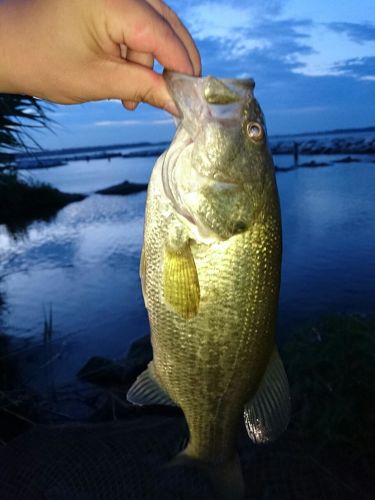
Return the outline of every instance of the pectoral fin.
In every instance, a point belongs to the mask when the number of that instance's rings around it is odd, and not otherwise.
[[[244,412],[245,425],[250,438],[254,443],[264,443],[275,440],[286,428],[290,419],[290,401],[289,386],[285,370],[277,349],[275,348],[270,358],[266,371],[260,384],[257,392],[245,407]]]
[[[146,405],[160,405],[177,406],[169,396],[167,392],[162,388],[155,374],[153,366],[153,362],[150,362],[147,369],[138,376],[136,380],[127,393],[127,400],[131,403],[141,406]]]
[[[197,271],[189,242],[182,249],[177,251],[166,248],[164,254],[163,284],[164,298],[167,305],[184,319],[189,319],[194,317],[198,311],[200,299],[200,291]]]

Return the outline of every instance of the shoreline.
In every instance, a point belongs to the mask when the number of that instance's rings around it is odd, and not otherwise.
[[[87,195],[76,193],[65,193],[47,184],[31,184],[19,179],[15,173],[0,173],[0,224],[6,225],[10,230],[24,228],[35,220],[48,220],[56,215],[60,209],[71,203],[81,201],[85,199]]]
[[[37,151],[30,154],[22,153],[16,154],[14,161],[10,166],[18,170],[28,170],[44,168],[51,168],[63,166],[70,162],[81,161],[111,160],[117,158],[155,158],[161,155],[169,144],[165,142],[158,143],[103,146],[60,150],[56,151]],[[270,149],[273,155],[298,155],[375,155],[375,133],[367,136],[331,137],[324,136],[316,138],[313,134],[309,137],[295,136],[289,136],[285,139],[269,138]],[[126,152],[125,149],[135,148],[135,150]]]
[[[119,471],[124,494],[134,487],[133,474],[137,470],[138,486],[142,491],[140,498],[156,498],[160,481],[152,482],[153,471],[167,462],[183,448],[188,435],[184,417],[179,409],[157,406],[133,407],[126,399],[127,390],[153,357],[148,335],[133,342],[125,356],[116,361],[101,357],[91,357],[77,374],[77,385],[65,385],[44,396],[32,391],[3,391],[0,462],[2,466],[2,495],[8,491],[8,484],[17,485],[17,494],[25,493],[25,488],[40,488],[40,476],[46,491],[56,478],[56,470],[69,488],[69,498],[85,491],[93,495],[104,478],[111,479],[114,468]],[[371,383],[373,334],[373,319],[356,316],[336,315],[317,320],[313,328],[296,331],[288,346],[281,349],[283,362],[287,369],[294,409],[290,424],[277,441],[254,447],[241,425],[237,444],[247,490],[263,498],[266,477],[273,498],[288,499],[291,491],[296,493],[296,498],[320,498],[321,491],[331,491],[343,498],[362,498],[361,491],[373,491],[371,474],[374,452],[371,436],[372,415],[361,410],[363,397],[371,405],[373,398]],[[81,457],[86,475],[91,465],[83,460],[88,449],[93,456],[106,457],[106,461],[99,463],[91,484],[81,482],[81,475],[73,475],[71,467]],[[203,475],[194,477],[180,475],[177,485],[169,478],[169,486],[177,486],[170,499],[176,498],[176,492],[189,492]],[[347,398],[357,404],[347,405]],[[53,463],[59,465],[50,468],[51,455]],[[311,378],[311,373],[318,373],[319,377]],[[30,462],[30,450],[35,458]],[[189,494],[180,498],[193,498]],[[327,371],[327,359],[331,368]]]

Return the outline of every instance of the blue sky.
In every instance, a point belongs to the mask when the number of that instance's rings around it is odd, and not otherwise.
[[[173,0],[169,2],[193,34],[202,56],[203,74],[227,77],[253,77],[256,82],[255,93],[264,110],[270,135],[277,134],[375,125],[375,17],[374,0],[235,0],[188,0],[182,1]],[[54,128],[54,134],[38,134],[36,138],[43,147],[52,148],[120,143],[128,142],[170,140],[174,130],[173,120],[164,112],[142,104],[136,112],[127,112],[117,100],[73,106],[57,106],[53,117],[59,123]]]

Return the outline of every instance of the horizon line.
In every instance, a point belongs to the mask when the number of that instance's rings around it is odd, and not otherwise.
[[[82,151],[87,151],[101,149],[114,149],[158,146],[170,143],[170,140],[165,140],[156,142],[144,141],[110,144],[101,144],[94,146],[84,146],[66,147],[59,149],[28,148],[28,151],[19,151],[14,154],[19,157],[28,156],[31,154],[43,155],[50,154],[60,154],[66,152],[72,153]],[[374,126],[362,127],[340,128],[320,131],[302,132],[282,134],[276,134],[268,135],[269,139],[278,138],[312,136],[316,136],[332,134],[358,133],[365,132],[375,132],[375,124]]]

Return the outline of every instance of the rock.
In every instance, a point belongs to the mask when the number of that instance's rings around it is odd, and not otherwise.
[[[90,358],[84,366],[79,371],[77,375],[81,380],[94,384],[102,386],[119,387],[123,388],[129,386],[133,381],[147,366],[153,357],[151,344],[149,334],[139,339],[132,343],[124,360],[117,361],[97,356]]]
[[[313,167],[322,167],[329,166],[330,164],[326,162],[317,162],[314,160],[311,161],[300,164],[299,163],[299,167],[304,167],[308,168]]]

